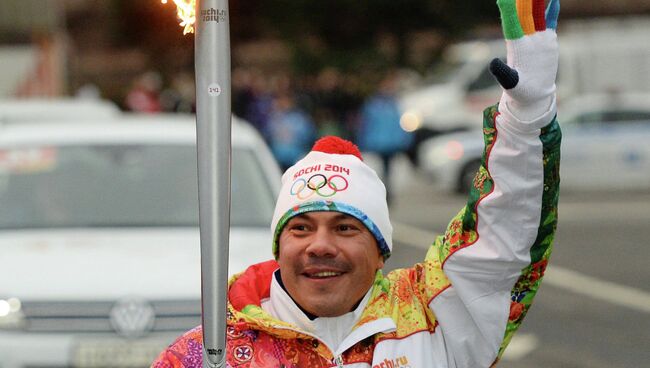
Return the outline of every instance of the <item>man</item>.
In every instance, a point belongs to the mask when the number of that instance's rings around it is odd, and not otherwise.
[[[485,154],[466,207],[452,220],[444,236],[437,237],[423,263],[382,276],[381,269],[392,248],[391,229],[385,197],[385,189],[375,172],[363,163],[357,150],[348,142],[330,137],[318,142],[306,157],[285,172],[273,220],[275,261],[255,265],[231,280],[228,298],[227,363],[229,367],[488,367],[495,364],[525,315],[538,288],[548,260],[557,219],[560,130],[556,121],[555,84],[558,56],[555,30],[559,3],[553,0],[544,17],[544,0],[498,0],[508,49],[508,65],[496,59],[489,67],[505,90],[499,105],[486,110],[484,118]],[[185,334],[160,355],[153,367],[199,367],[201,363],[201,331],[199,327]]]

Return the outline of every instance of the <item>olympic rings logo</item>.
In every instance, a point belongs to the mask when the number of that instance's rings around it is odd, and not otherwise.
[[[334,174],[328,178],[322,174],[315,174],[307,180],[300,178],[293,183],[290,189],[290,193],[292,196],[296,196],[301,200],[307,200],[315,194],[317,194],[322,197],[327,198],[334,196],[337,193],[345,190],[348,188],[349,184],[346,178],[338,174]]]

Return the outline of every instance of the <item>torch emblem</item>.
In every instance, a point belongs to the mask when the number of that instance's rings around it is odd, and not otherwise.
[[[227,15],[225,10],[221,10],[213,8],[208,8],[210,9],[205,9],[201,10],[201,20],[204,22],[216,22],[218,23],[225,22],[227,18],[226,14]]]

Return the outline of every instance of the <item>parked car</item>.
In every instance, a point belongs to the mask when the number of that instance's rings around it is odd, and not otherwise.
[[[625,17],[621,18],[572,20],[565,22],[559,30],[560,61],[557,82],[559,99],[590,93],[600,93],[612,90],[650,93],[650,73],[642,72],[650,62],[650,44],[646,40],[650,30],[650,19]],[[441,60],[430,77],[420,87],[402,92],[400,96],[400,104],[403,111],[402,124],[415,135],[414,150],[427,139],[438,134],[470,129],[474,126],[475,118],[487,106],[498,102],[502,91],[487,67],[493,58],[506,59],[505,42],[500,37],[495,40],[473,40],[450,45],[445,51]]]
[[[650,94],[598,94],[579,97],[560,105],[559,119],[563,134],[561,173],[561,185],[562,189],[591,190],[650,189],[650,135]],[[449,191],[467,192],[478,168],[484,147],[481,130],[475,129],[470,131],[440,135],[430,139],[423,143],[418,153],[422,164],[421,168],[435,181],[437,186]]]
[[[7,368],[44,366],[65,367],[148,366],[157,354],[180,333],[200,324],[200,256],[196,173],[195,126],[192,116],[122,117],[113,120],[8,124],[0,127],[0,301],[0,367]],[[249,264],[272,258],[270,222],[280,181],[280,172],[267,147],[255,130],[245,122],[235,121],[233,125],[232,156],[232,194],[230,274],[241,271]]]

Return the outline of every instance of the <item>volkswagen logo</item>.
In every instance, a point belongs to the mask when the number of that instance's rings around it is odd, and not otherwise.
[[[155,312],[152,305],[144,299],[134,298],[126,298],[116,302],[110,312],[110,321],[112,326],[118,334],[129,338],[139,337],[149,332],[153,327],[155,319]]]

